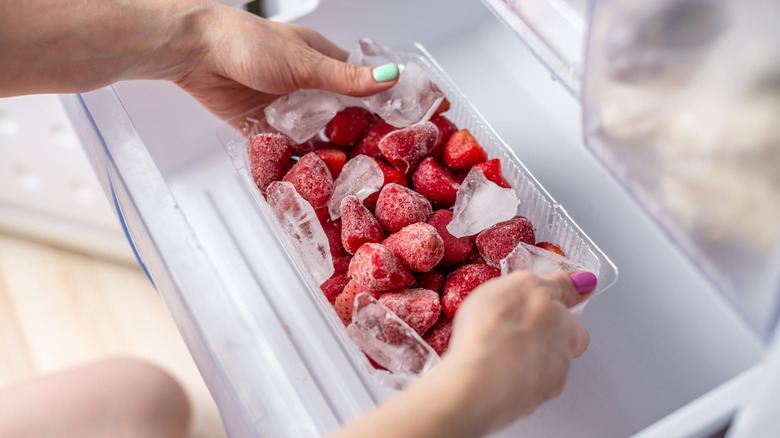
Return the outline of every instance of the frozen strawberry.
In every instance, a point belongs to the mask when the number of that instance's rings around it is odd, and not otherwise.
[[[441,356],[447,350],[452,331],[452,320],[445,315],[441,315],[435,325],[428,330],[423,337],[423,340],[427,343]]]
[[[407,289],[400,291],[392,291],[382,294],[378,300],[382,304],[392,311],[421,336],[436,323],[441,312],[441,308],[439,296],[436,292],[424,289]]]
[[[383,291],[406,288],[414,282],[414,277],[411,271],[385,246],[377,243],[366,243],[357,250],[350,264],[348,274],[363,287],[375,291]]]
[[[342,225],[341,241],[346,251],[353,255],[365,242],[379,243],[383,241],[385,237],[382,227],[376,219],[371,213],[359,200],[356,196],[346,196],[340,204]]]
[[[367,132],[376,117],[371,112],[361,107],[354,106],[345,108],[334,116],[328,123],[325,128],[325,134],[332,143],[338,147],[344,149],[350,148],[359,142]]]
[[[383,367],[378,363],[371,358],[371,357],[364,353],[369,362],[375,369],[380,370],[385,370],[387,369]]]
[[[442,161],[444,152],[444,147],[449,139],[458,129],[456,125],[444,116],[438,115],[430,119],[431,123],[435,124],[439,130],[439,135],[437,138],[437,142],[433,149],[429,155]]]
[[[343,322],[345,326],[349,325],[352,319],[355,297],[361,293],[365,293],[377,299],[381,296],[381,292],[377,292],[366,289],[353,279],[349,281],[335,300],[334,305],[337,314]]]
[[[314,153],[318,155],[326,164],[334,180],[338,177],[347,160],[347,155],[342,150],[332,148],[328,149],[317,149]]]
[[[383,137],[379,144],[379,148],[390,164],[407,176],[411,175],[414,171],[419,163],[428,155],[435,145],[438,137],[438,128],[432,122],[422,122],[392,132]]]
[[[467,236],[456,238],[450,234],[446,227],[451,222],[453,215],[453,211],[442,209],[434,212],[427,222],[434,227],[442,238],[444,243],[444,255],[439,264],[440,267],[447,268],[463,264],[472,252],[474,248],[471,238]]]
[[[376,217],[380,223],[389,234],[397,232],[404,227],[419,222],[426,222],[433,212],[430,202],[422,195],[408,188],[394,183],[389,183],[380,192],[377,202],[375,212]]]
[[[376,118],[361,141],[350,151],[350,158],[362,154],[376,158],[384,159],[384,156],[379,148],[379,143],[383,137],[396,129],[396,128],[390,125],[380,118]]]
[[[455,180],[449,169],[432,157],[428,157],[419,165],[413,176],[413,186],[414,190],[426,197],[431,202],[433,206],[441,208],[451,208],[455,203],[457,193],[460,183]]]
[[[264,195],[267,188],[272,182],[280,181],[285,174],[292,157],[292,150],[294,143],[290,138],[282,134],[261,133],[254,136],[249,139],[247,143],[247,153],[249,160],[251,174],[257,186]]]
[[[483,264],[472,264],[462,266],[448,275],[444,287],[444,292],[441,303],[445,313],[450,319],[454,316],[461,303],[471,291],[481,284],[493,278],[501,276],[499,269]]]
[[[501,187],[508,188],[512,187],[504,177],[501,168],[501,163],[499,159],[491,159],[475,165],[472,167],[481,169],[486,179],[493,182]]]
[[[329,219],[329,211],[327,206],[324,206],[319,208],[315,209],[315,213],[320,223],[322,224],[326,223]]]
[[[538,247],[555,253],[563,257],[566,257],[565,253],[562,251],[561,247],[555,244],[548,242],[542,241],[544,242],[539,242],[534,245]]]
[[[440,295],[442,295],[445,278],[441,272],[437,270],[430,270],[432,271],[415,273],[415,281],[411,286],[411,288],[419,288],[431,290],[436,292]]]
[[[364,200],[364,205],[371,211],[375,211],[376,203],[380,192],[383,187],[388,184],[393,183],[406,187],[409,187],[405,176],[399,171],[393,167],[377,159],[376,161],[383,173],[384,179],[382,187],[378,191],[371,194]]]
[[[464,264],[486,264],[486,262],[478,250],[478,249],[474,248],[476,249],[469,255]],[[473,238],[472,241],[474,240]]]
[[[450,109],[451,105],[448,99],[445,97],[437,108],[434,112],[433,117],[434,117]]]
[[[485,151],[473,136],[468,129],[461,129],[453,134],[446,143],[444,149],[444,162],[450,167],[454,169],[468,169],[474,165],[487,160],[487,155]]]
[[[478,233],[476,238],[475,243],[481,255],[489,265],[496,267],[500,267],[500,261],[504,258],[516,247],[519,242],[523,242],[532,245],[535,243],[535,232],[532,223],[527,219],[521,216],[517,216],[509,220],[496,224]]]
[[[315,145],[315,141],[313,138],[302,143],[292,145],[292,151],[293,155],[300,156],[305,155],[306,153],[314,151],[316,149]]]
[[[345,256],[337,257],[333,258],[334,271],[337,273],[347,273],[352,256],[348,254]]]
[[[342,234],[342,219],[337,219],[323,224],[323,229],[328,239],[331,254],[334,259],[341,257],[349,257],[350,255],[343,247],[341,234]]]
[[[322,207],[325,207],[333,192],[333,179],[325,162],[315,152],[310,152],[303,156],[284,177],[283,181],[290,182],[295,188],[302,198],[309,202],[316,210]]]
[[[346,285],[350,280],[346,272],[341,272],[343,273],[336,272],[320,286],[322,291],[330,303],[335,303],[336,298],[343,290]]]
[[[418,272],[428,272],[439,263],[444,254],[444,242],[434,227],[424,222],[419,222],[405,227],[388,237],[383,243],[390,250],[408,267],[413,271]]]

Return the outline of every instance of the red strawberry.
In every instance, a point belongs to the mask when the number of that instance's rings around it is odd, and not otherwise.
[[[342,219],[336,219],[338,220],[328,222],[323,225],[323,229],[328,239],[331,254],[334,260],[340,257],[349,257],[350,255],[343,247],[341,234],[342,234]]]
[[[444,289],[444,293],[441,304],[446,315],[450,318],[454,316],[462,301],[479,285],[493,278],[500,276],[500,271],[493,267],[481,264],[472,264],[463,266],[449,274],[445,283]]]
[[[382,304],[392,311],[421,336],[436,323],[441,312],[440,300],[438,294],[434,291],[423,289],[407,289],[400,291],[391,291],[385,293],[377,300]]]
[[[361,293],[366,293],[375,298],[379,298],[381,294],[380,292],[376,292],[366,289],[353,279],[348,282],[336,299],[334,303],[335,310],[345,326],[349,325],[352,319],[355,297]]]
[[[329,220],[329,212],[327,206],[323,206],[315,210],[315,212],[318,218],[320,223],[323,224]]]
[[[387,369],[383,367],[366,354],[364,353],[369,362],[375,369],[380,370],[385,370]]]
[[[487,160],[487,155],[485,151],[473,136],[468,129],[463,129],[453,134],[446,143],[444,150],[444,160],[447,165],[454,169],[468,169],[474,165]]]
[[[427,221],[433,211],[430,202],[422,195],[410,189],[394,183],[390,183],[381,190],[378,198],[375,213],[376,217],[380,223],[389,234],[397,232],[404,227],[414,223]]]
[[[310,152],[303,156],[284,177],[283,181],[289,182],[295,187],[299,194],[313,206],[315,210],[325,207],[333,192],[333,179],[325,162],[315,152]]]
[[[430,156],[419,165],[413,176],[413,186],[414,190],[426,197],[434,206],[442,208],[451,208],[455,203],[457,192],[461,184],[455,180],[450,170]]]
[[[338,257],[333,259],[334,269],[336,273],[347,273],[352,256],[348,254],[346,256]]]
[[[441,357],[447,349],[452,331],[452,320],[445,315],[441,315],[435,325],[428,330],[423,337],[424,341],[430,345]]]
[[[414,277],[411,271],[385,246],[377,243],[366,243],[357,250],[350,264],[348,273],[353,279],[366,288],[375,291],[383,291],[406,288],[414,282]]]
[[[465,236],[460,238],[456,238],[450,234],[446,227],[451,222],[453,215],[453,211],[442,209],[434,212],[428,220],[428,224],[432,225],[437,231],[442,238],[444,243],[444,255],[439,264],[440,267],[447,268],[463,264],[472,252],[474,248],[473,242],[469,236]]]
[[[325,130],[325,134],[333,144],[340,148],[345,149],[352,147],[360,141],[366,133],[373,122],[376,116],[367,110],[361,107],[348,107],[336,114],[326,126]]]
[[[261,133],[254,136],[249,139],[247,143],[247,153],[249,160],[251,174],[260,191],[265,194],[268,186],[273,182],[281,180],[284,175],[291,160],[294,143],[290,138],[282,134]]]
[[[418,165],[429,153],[435,145],[438,137],[438,128],[433,123],[427,122],[412,125],[408,127],[396,130],[386,135],[379,143],[379,147],[383,154],[388,160],[390,164],[407,176],[412,174]]]
[[[485,260],[477,249],[476,249],[469,255],[470,256],[466,259],[465,264],[487,264]],[[474,240],[473,238],[472,241]]]
[[[492,266],[496,267],[500,267],[500,261],[508,255],[517,245],[521,241],[531,245],[535,244],[535,234],[533,225],[529,220],[521,216],[517,216],[509,220],[496,224],[478,233],[475,242],[480,253],[487,263]]]
[[[536,246],[543,249],[553,252],[563,257],[566,257],[565,253],[562,251],[561,247],[555,244],[553,244],[549,242],[539,242],[534,245]]]
[[[502,174],[500,159],[491,159],[474,165],[473,167],[481,169],[486,179],[495,183],[501,187],[507,188],[511,188],[511,186]]]
[[[380,224],[367,208],[362,204],[356,196],[346,196],[340,204],[342,225],[341,242],[348,253],[353,254],[366,242],[380,243],[385,237],[384,232]]]
[[[351,280],[345,272],[340,273],[336,272],[320,286],[323,293],[331,304],[335,303],[336,298],[343,290],[346,284]]]
[[[445,280],[444,276],[439,270],[433,270],[426,272],[415,273],[415,283],[411,284],[411,288],[419,288],[431,290],[437,292],[440,296],[442,293]]]
[[[380,118],[376,118],[361,141],[350,151],[350,158],[362,154],[370,156],[374,158],[385,158],[382,152],[379,148],[379,143],[383,137],[396,129],[396,128],[388,124]]]
[[[383,173],[384,177],[384,181],[382,186],[378,191],[371,194],[364,200],[364,205],[371,211],[375,211],[377,199],[382,188],[389,183],[394,183],[405,187],[409,187],[407,181],[404,175],[399,171],[393,167],[386,164],[376,158],[376,161]]]
[[[314,151],[326,164],[334,180],[338,177],[347,160],[346,154],[342,150],[330,148],[331,149],[319,149]]]
[[[437,142],[433,149],[429,155],[442,161],[444,152],[444,147],[449,139],[458,129],[456,125],[444,116],[439,115],[431,118],[431,122],[436,125],[439,130],[439,135],[437,139]]]
[[[444,98],[433,114],[433,116],[436,116],[440,114],[449,110],[451,105],[449,101],[445,96]]]
[[[418,272],[428,272],[439,263],[444,254],[444,243],[434,227],[424,222],[420,222],[405,227],[396,233],[390,236],[382,243],[389,249],[408,267],[413,271]]]

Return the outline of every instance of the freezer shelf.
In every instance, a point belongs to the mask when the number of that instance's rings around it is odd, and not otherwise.
[[[291,266],[264,239],[268,232],[250,197],[244,192],[214,133],[220,123],[175,86],[153,82],[133,82],[106,89],[84,95],[82,136],[94,136],[90,150],[96,170],[111,177],[137,246],[221,409],[231,436],[270,436],[281,430],[293,437],[326,430],[388,396],[361,379],[358,370],[337,365],[346,362],[337,332],[304,332],[308,324],[317,327],[316,308],[309,300],[291,305],[291,296],[277,296],[269,292],[282,286],[296,289]],[[561,397],[541,407],[531,418],[515,423],[501,436],[627,436],[637,432],[743,372],[759,361],[762,349],[737,316],[693,269],[583,147],[577,136],[579,121],[574,100],[549,79],[548,73],[487,13],[460,36],[426,46],[458,85],[539,180],[621,269],[621,279],[608,293],[594,299],[582,320],[592,335],[590,350],[573,364],[568,386]],[[290,420],[291,413],[278,413],[263,384],[280,367],[284,372],[285,405],[303,417]],[[321,357],[317,351],[326,352],[328,364],[320,371],[310,369]],[[244,287],[260,285],[263,296],[248,296]],[[509,60],[497,53],[499,47],[521,55]],[[301,351],[321,340],[322,350]],[[313,428],[294,428],[309,421]],[[310,402],[301,396],[315,394]]]

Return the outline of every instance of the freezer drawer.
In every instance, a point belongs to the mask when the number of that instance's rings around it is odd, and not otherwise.
[[[144,265],[175,320],[222,413],[230,436],[319,436],[358,415],[394,393],[371,380],[347,358],[341,334],[332,330],[241,182],[215,134],[221,123],[180,90],[167,83],[143,81],[123,83],[65,100],[98,175]],[[525,49],[481,8],[452,14],[454,30],[448,35],[412,26],[410,36],[421,40],[479,111],[547,189],[622,271],[618,284],[591,302],[582,320],[591,333],[591,345],[585,355],[574,362],[565,394],[503,431],[500,436],[545,436],[620,437],[637,433],[712,390],[724,408],[688,421],[693,430],[705,431],[725,422],[740,400],[720,395],[716,390],[747,371],[760,360],[762,345],[736,314],[665,237],[581,144],[578,104],[571,95],[550,81],[548,74]],[[334,23],[317,26],[344,47],[362,35],[342,31]],[[349,2],[334,2],[304,18],[311,21],[348,10]],[[393,35],[393,19],[370,30],[378,38]]]

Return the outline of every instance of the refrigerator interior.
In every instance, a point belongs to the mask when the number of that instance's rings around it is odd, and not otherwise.
[[[543,405],[529,418],[516,422],[498,436],[546,436],[619,437],[637,433],[722,385],[738,385],[762,357],[763,343],[586,148],[581,139],[581,111],[579,103],[480,2],[464,2],[456,7],[445,1],[377,3],[327,0],[295,22],[315,28],[345,49],[363,35],[391,47],[417,40],[427,49],[521,161],[621,271],[617,284],[591,302],[581,320],[592,336],[588,352],[573,362],[566,391],[558,398]],[[333,333],[324,311],[313,300],[238,177],[215,133],[222,123],[174,85],[160,82],[137,80],[65,99],[110,201],[116,206],[141,260],[164,299],[221,410],[230,436],[320,436],[393,394],[348,360],[339,333]],[[712,431],[724,425],[740,400],[729,392],[718,400],[726,407],[685,419],[695,431]]]

